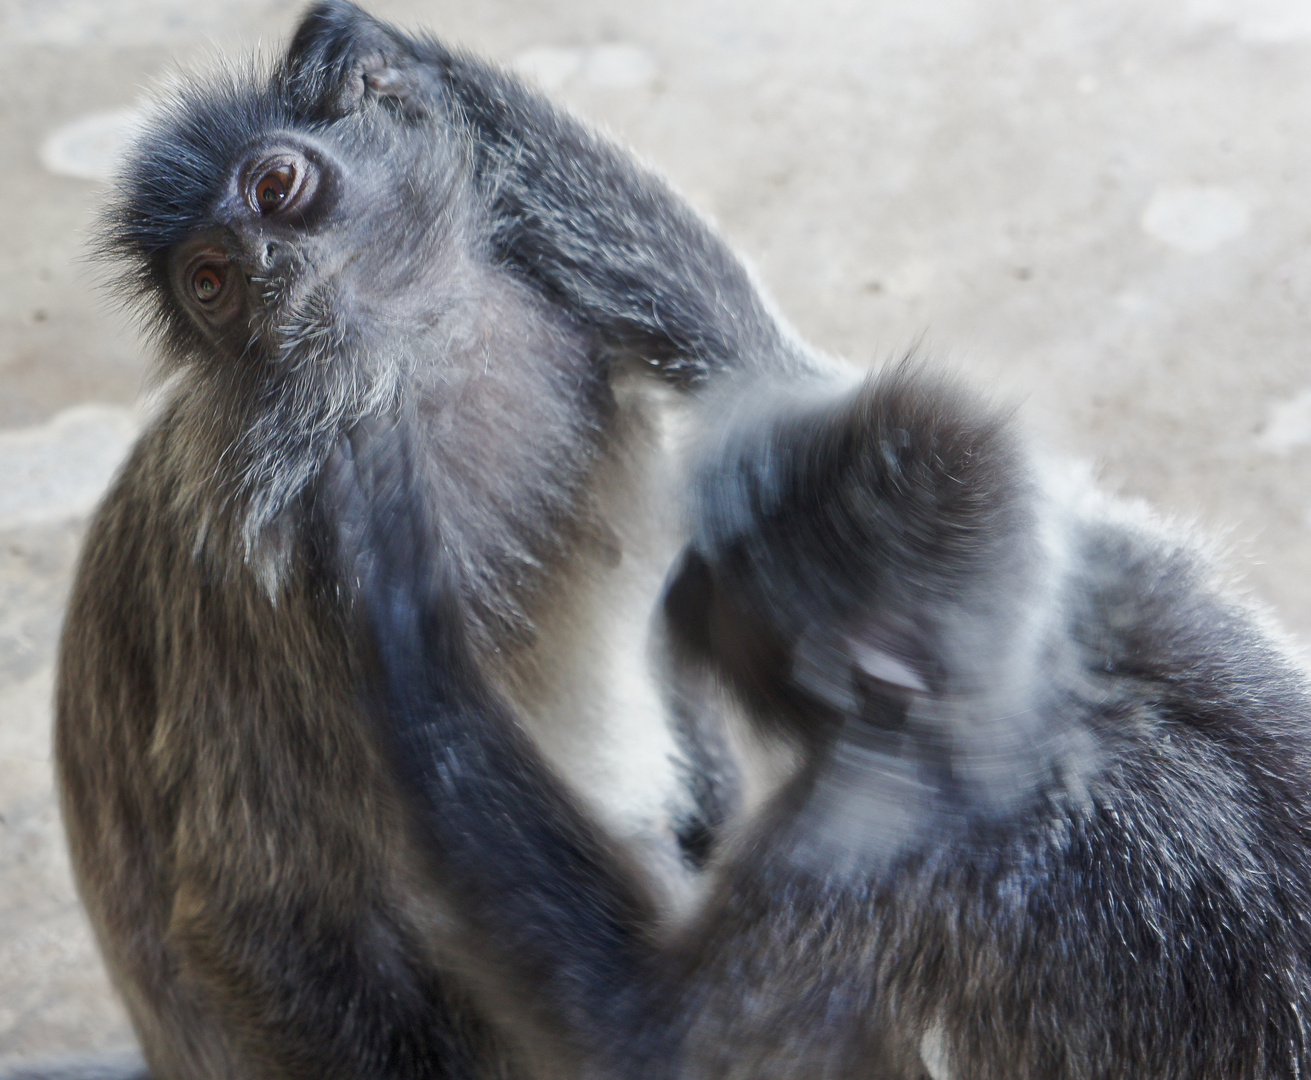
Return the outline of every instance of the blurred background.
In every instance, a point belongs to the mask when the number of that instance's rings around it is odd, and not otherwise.
[[[638,4],[596,0],[374,0],[371,11],[411,26],[421,25],[515,67],[635,148],[724,229],[808,340],[867,365],[919,348],[961,370],[998,399],[1017,402],[1027,426],[1050,448],[1090,460],[1105,483],[1220,534],[1254,595],[1270,603],[1302,642],[1311,634],[1311,200],[1311,5],[1302,0],[656,0]],[[261,0],[0,0],[0,1061],[45,1052],[115,1047],[131,1041],[74,898],[49,775],[51,670],[61,612],[86,515],[135,434],[137,399],[151,360],[136,331],[107,301],[85,256],[86,230],[139,98],[160,75],[223,56],[278,48],[303,5]]]

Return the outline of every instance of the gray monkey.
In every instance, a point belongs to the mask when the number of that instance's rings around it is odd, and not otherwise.
[[[165,379],[161,405],[92,521],[70,603],[58,669],[56,759],[77,882],[114,981],[128,1008],[151,1075],[163,1078],[554,1076],[564,1067],[553,1047],[484,993],[482,957],[467,954],[445,890],[412,840],[397,787],[361,716],[358,633],[335,562],[318,479],[343,432],[373,413],[400,416],[470,618],[470,646],[521,722],[610,830],[666,918],[687,907],[702,866],[739,802],[739,776],[720,731],[718,695],[667,656],[659,591],[685,536],[673,504],[681,476],[668,450],[673,429],[718,380],[822,367],[773,320],[735,256],[661,181],[507,76],[435,42],[405,37],[342,2],[310,9],[285,55],[268,71],[245,70],[175,88],[136,145],[103,223],[101,245],[157,340]]]
[[[469,648],[469,617],[414,470],[404,429],[367,423],[345,440],[329,471],[345,572],[359,582],[371,717],[407,793],[429,862],[500,995],[531,995],[534,1020],[588,1078],[704,1078],[1209,1078],[1301,1077],[1311,1065],[1311,685],[1260,619],[1226,594],[1195,547],[1126,509],[1046,478],[1002,418],[943,381],[903,366],[829,399],[745,407],[706,451],[691,498],[691,541],[665,599],[682,661],[714,673],[759,725],[791,733],[800,768],[715,860],[709,894],[682,933],[660,934],[643,884],[542,762]]]

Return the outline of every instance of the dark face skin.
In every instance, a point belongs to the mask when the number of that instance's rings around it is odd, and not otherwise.
[[[379,106],[374,116],[346,119],[317,139],[304,134],[272,133],[257,140],[231,162],[208,219],[213,223],[174,245],[168,256],[168,282],[183,311],[211,344],[232,358],[251,355],[274,363],[313,344],[313,328],[331,333],[335,326],[421,334],[441,304],[436,292],[443,273],[442,213],[441,189],[408,183],[415,173],[440,177],[450,169],[440,149],[392,137],[392,128],[405,124]],[[432,253],[421,264],[409,257],[416,248]],[[388,319],[369,318],[372,310],[387,310]],[[389,169],[378,167],[379,158],[390,158]]]
[[[339,165],[298,138],[273,138],[251,148],[233,170],[228,188],[213,211],[216,227],[177,246],[170,256],[170,274],[175,292],[188,312],[217,342],[231,337],[233,328],[245,328],[269,300],[282,300],[278,293],[267,294],[264,287],[289,277],[296,268],[294,250],[311,221],[322,223],[332,207]]]

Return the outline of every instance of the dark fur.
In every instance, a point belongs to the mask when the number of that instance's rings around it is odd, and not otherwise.
[[[372,431],[333,471],[347,565],[362,566],[363,613],[376,643],[373,713],[420,816],[428,852],[489,962],[510,987],[532,987],[542,1024],[588,1064],[583,1075],[625,1077],[921,1077],[932,1067],[967,1078],[1295,1077],[1311,1066],[1305,1017],[1311,1004],[1311,810],[1308,681],[1242,609],[1217,591],[1195,551],[1095,506],[1089,514],[1040,499],[1002,425],[932,382],[893,373],[846,400],[732,435],[704,468],[694,548],[670,598],[687,653],[735,685],[759,719],[794,731],[806,764],[725,862],[698,925],[662,945],[643,915],[642,891],[520,737],[469,647],[469,615],[429,537],[402,434]]]
[[[162,404],[92,522],[66,621],[57,692],[56,754],[75,873],[104,954],[156,1077],[464,1077],[553,1072],[563,1066],[499,1029],[510,1010],[475,994],[444,905],[445,889],[412,847],[392,780],[358,711],[359,655],[317,497],[319,472],[343,433],[368,415],[390,414],[408,434],[415,475],[441,532],[441,563],[469,618],[469,646],[502,692],[534,668],[539,625],[581,579],[628,565],[597,505],[598,485],[649,451],[649,412],[631,374],[635,367],[682,393],[736,370],[797,368],[811,362],[768,317],[739,263],[659,180],[502,73],[432,42],[406,39],[342,2],[313,8],[279,64],[178,87],[136,147],[103,225],[101,245],[157,338],[166,377]],[[731,762],[707,727],[714,708],[691,693],[669,704],[693,775],[669,811],[690,862],[704,861],[736,798]],[[259,218],[243,200],[246,172],[265,150],[291,148],[321,187],[291,214]],[[186,298],[192,255],[218,253],[237,276],[213,309]]]
[[[156,326],[172,381],[167,399],[92,526],[62,650],[57,748],[74,861],[93,922],[156,1076],[199,1076],[922,1076],[928,1033],[957,1077],[1283,1076],[1307,1067],[1306,685],[1244,612],[1214,590],[1192,551],[1099,515],[1059,520],[1064,562],[1042,540],[1055,510],[1038,497],[1003,424],[939,385],[898,374],[843,397],[776,321],[731,253],[657,180],[512,80],[433,41],[406,39],[339,2],[311,11],[278,68],[182,90],[139,148],[105,235]],[[579,568],[614,562],[612,536],[592,508],[596,475],[628,460],[632,419],[615,388],[635,363],[682,392],[728,377],[775,384],[709,439],[693,491],[693,530],[669,596],[672,713],[686,717],[698,798],[680,820],[692,855],[718,858],[717,883],[698,923],[670,940],[641,871],[572,798],[521,731],[508,684]],[[270,255],[220,216],[233,169],[253,140],[291,131],[333,155],[344,182],[322,217],[300,222],[246,301],[251,317],[208,330],[180,310],[172,254],[209,229],[251,266]],[[727,755],[703,738],[703,709],[722,680],[761,724],[795,742],[804,766],[727,852],[714,852],[734,795]],[[346,598],[358,577],[375,654],[363,649]],[[359,686],[372,685],[383,754],[360,717]],[[403,796],[419,807],[416,845]]]

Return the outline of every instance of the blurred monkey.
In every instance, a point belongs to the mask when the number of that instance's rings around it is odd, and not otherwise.
[[[801,767],[716,861],[712,887],[690,927],[662,935],[641,879],[544,765],[468,647],[468,619],[399,428],[364,424],[333,464],[343,559],[361,583],[361,615],[375,644],[370,711],[408,793],[429,859],[499,995],[520,999],[542,1038],[587,1077],[1210,1078],[1300,1076],[1311,1062],[1304,1020],[1311,1000],[1311,704],[1306,677],[1251,614],[1217,587],[1206,561],[1188,544],[1102,499],[1046,484],[1001,419],[940,380],[901,367],[826,403],[748,408],[707,451],[691,501],[691,541],[666,601],[682,661],[714,672],[760,725],[792,734]]]

